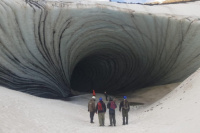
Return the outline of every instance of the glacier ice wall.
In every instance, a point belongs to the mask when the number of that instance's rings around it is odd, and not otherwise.
[[[87,92],[95,89],[97,93],[106,90],[111,94],[149,86],[164,84],[182,81],[200,66],[200,20],[198,16],[193,16],[168,13],[156,13],[153,6],[135,5],[130,6],[124,4],[120,5],[115,3],[91,3],[83,2],[79,3],[63,2],[43,2],[16,0],[0,0],[0,85],[41,97],[60,98],[69,96],[72,90]],[[141,11],[141,7],[143,9],[148,8],[148,10]],[[172,10],[169,7],[168,11]]]

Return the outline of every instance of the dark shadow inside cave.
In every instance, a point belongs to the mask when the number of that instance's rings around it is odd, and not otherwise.
[[[116,95],[116,94],[150,86],[154,85],[155,81],[159,81],[159,77],[150,74],[153,66],[146,68],[149,63],[148,61],[146,62],[138,57],[131,51],[127,49],[119,50],[116,46],[110,45],[110,48],[104,48],[95,50],[87,56],[79,61],[75,67],[72,74],[70,82],[71,84],[71,88],[76,91],[81,92],[90,92],[94,90],[99,93],[103,93],[105,91],[112,95]],[[163,75],[158,75],[161,76]]]
[[[71,88],[76,91],[83,92],[90,92],[93,90],[100,93],[104,92],[106,90],[108,93],[113,94],[117,92],[122,87],[124,83],[123,78],[127,77],[125,70],[127,62],[126,63],[126,59],[124,59],[127,55],[122,52],[117,51],[114,49],[109,49],[103,48],[105,49],[100,49],[96,51],[88,56],[82,59],[76,66],[72,74],[71,79]]]

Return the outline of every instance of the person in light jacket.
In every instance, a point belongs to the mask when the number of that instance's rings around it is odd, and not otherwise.
[[[94,123],[93,120],[96,109],[95,108],[95,96],[92,96],[92,98],[88,103],[88,112],[90,112],[90,123]]]

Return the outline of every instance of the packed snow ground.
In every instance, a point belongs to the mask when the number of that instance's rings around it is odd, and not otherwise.
[[[141,106],[132,106],[129,115],[129,125],[122,126],[122,119],[121,115],[117,107],[116,115],[116,119],[117,123],[116,127],[108,127],[109,123],[108,112],[106,112],[105,119],[105,127],[100,127],[98,123],[98,118],[95,113],[94,124],[89,124],[89,113],[87,110],[87,104],[90,98],[91,98],[91,94],[87,94],[71,98],[67,101],[56,100],[40,98],[19,92],[11,90],[1,87],[0,90],[0,133],[67,133],[71,132],[76,133],[102,133],[111,132],[120,133],[124,132],[129,133],[189,133],[199,133],[200,122],[200,116],[199,118],[200,110],[200,70],[197,70],[196,72],[183,82],[175,89],[167,95],[153,104],[149,105]],[[102,94],[97,94],[97,99],[101,96],[105,99]],[[116,104],[119,106],[119,103]]]

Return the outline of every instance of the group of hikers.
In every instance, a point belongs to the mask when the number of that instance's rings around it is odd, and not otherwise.
[[[94,116],[95,112],[97,114],[98,112],[99,125],[101,126],[105,126],[105,120],[106,106],[104,102],[102,97],[100,97],[98,102],[95,107],[95,104],[96,96],[94,91],[93,89],[93,94],[92,98],[88,103],[88,112],[90,112],[90,123],[94,123],[93,118],[94,120]],[[119,109],[120,113],[122,110],[122,115],[123,123],[121,124],[125,125],[128,124],[128,113],[130,109],[130,106],[126,96],[124,96],[122,101],[120,102]],[[116,99],[114,99],[111,97],[109,97],[109,102],[107,104],[107,108],[109,109],[109,113],[110,125],[108,126],[116,126],[115,111],[115,110],[117,107],[116,103]],[[106,102],[108,96],[106,92],[104,92],[106,98]]]

